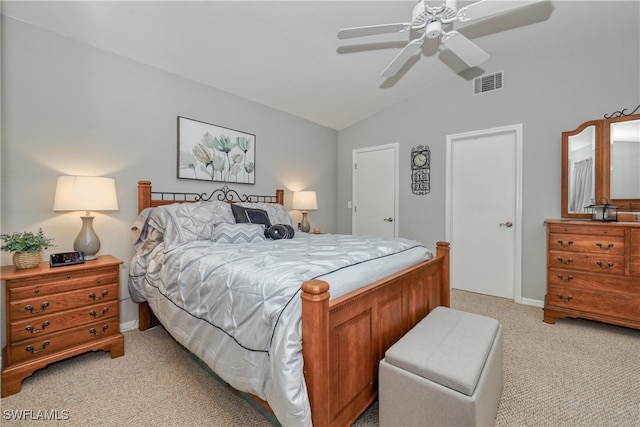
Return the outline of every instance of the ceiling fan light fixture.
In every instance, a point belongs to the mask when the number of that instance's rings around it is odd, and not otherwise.
[[[425,32],[427,38],[432,39],[439,37],[442,32],[442,23],[439,21],[432,21],[427,24]]]

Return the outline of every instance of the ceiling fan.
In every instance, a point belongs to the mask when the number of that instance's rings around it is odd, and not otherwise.
[[[464,22],[474,21],[514,10],[543,0],[522,0],[516,1],[482,0],[457,10],[457,0],[445,0],[445,3],[439,6],[428,6],[426,0],[420,0],[413,9],[411,22],[386,24],[340,29],[337,34],[339,39],[346,39],[374,35],[408,31],[412,30],[423,34],[418,38],[411,40],[382,72],[381,76],[386,78],[394,76],[408,60],[412,56],[421,48],[426,39],[435,39],[440,37],[440,43],[447,48],[471,68],[479,65],[489,58],[489,54],[456,30],[445,31],[443,28],[455,21]]]

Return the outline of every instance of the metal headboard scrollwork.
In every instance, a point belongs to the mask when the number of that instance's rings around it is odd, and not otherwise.
[[[616,111],[608,115],[606,113],[604,116],[605,119],[618,118],[616,117],[629,116],[634,115],[639,109],[640,111],[640,105],[639,105],[630,113],[626,113],[626,108],[619,111]]]
[[[191,200],[196,201],[206,201],[215,200],[229,202],[252,202],[277,203],[276,196],[272,195],[250,195],[244,194],[240,195],[237,191],[232,189],[225,185],[221,188],[213,190],[210,194],[204,193],[174,192],[162,192],[152,191],[152,195],[158,196],[160,200],[183,201],[187,201]]]

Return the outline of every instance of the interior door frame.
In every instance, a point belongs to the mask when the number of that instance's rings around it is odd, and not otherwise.
[[[523,140],[522,135],[523,124],[515,124],[506,126],[455,134],[447,135],[446,140],[446,173],[445,196],[445,240],[450,241],[453,234],[452,211],[451,207],[452,201],[453,160],[452,155],[452,145],[457,140],[466,139],[476,137],[484,137],[499,133],[515,133],[516,155],[515,216],[514,221],[515,250],[514,259],[514,301],[518,303],[522,303],[522,166],[523,164],[522,153]],[[455,251],[454,246],[451,250]]]
[[[394,211],[394,236],[398,238],[399,232],[399,142],[355,149],[352,150],[352,208],[351,215],[352,221],[351,228],[353,234],[357,229],[356,222],[356,216],[354,211],[357,205],[357,192],[355,175],[357,160],[357,154],[384,149],[393,149],[394,157]]]

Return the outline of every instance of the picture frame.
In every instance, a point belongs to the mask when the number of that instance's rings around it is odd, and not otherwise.
[[[182,179],[198,180],[244,184],[255,184],[255,171],[256,135],[184,117],[178,115],[177,120],[178,135],[177,154],[177,178]]]

